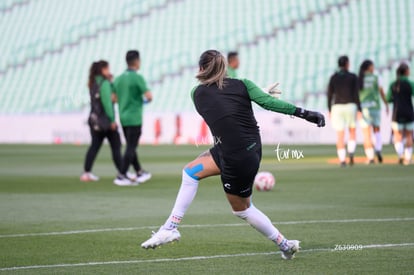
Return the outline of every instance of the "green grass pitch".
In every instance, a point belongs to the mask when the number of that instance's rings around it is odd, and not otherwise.
[[[328,159],[335,158],[335,148],[331,146],[318,146],[282,145],[283,148],[303,150],[304,159],[278,161],[274,152],[275,146],[265,146],[261,170],[270,171],[275,175],[277,182],[275,189],[270,192],[254,192],[254,204],[269,216],[281,231],[289,238],[296,238],[302,241],[302,250],[293,261],[283,261],[272,243],[233,215],[223,193],[218,177],[202,181],[196,198],[182,222],[180,242],[152,250],[141,249],[139,245],[150,236],[151,230],[156,230],[168,216],[180,184],[182,166],[207,148],[192,146],[142,146],[139,151],[145,168],[153,173],[153,180],[136,187],[117,187],[111,183],[115,174],[107,144],[103,147],[95,163],[94,172],[102,178],[98,183],[81,183],[79,179],[86,147],[71,145],[0,145],[0,274],[218,274],[412,274],[414,267],[414,166],[404,167],[395,164],[369,165],[358,164],[341,170],[338,165],[328,164]],[[387,145],[384,158],[396,160],[392,148]],[[348,245],[360,245],[362,249],[354,250]],[[338,246],[349,250],[334,250]],[[360,145],[357,153],[362,156]]]

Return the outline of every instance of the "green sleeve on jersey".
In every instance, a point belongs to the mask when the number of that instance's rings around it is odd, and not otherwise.
[[[247,89],[250,99],[256,103],[263,108],[272,111],[292,115],[296,111],[296,106],[284,101],[277,99],[266,93],[254,83],[247,79],[240,80],[244,83]]]
[[[387,92],[386,98],[387,102],[391,103],[393,102],[392,89],[393,83],[391,83]]]
[[[149,89],[145,80],[141,75],[137,74],[137,84],[139,88],[139,89],[142,93],[143,94],[150,90]]]
[[[104,80],[100,88],[100,96],[103,107],[106,114],[112,123],[113,122],[115,121],[115,118],[111,96],[112,92],[112,87],[109,81],[105,80]]]

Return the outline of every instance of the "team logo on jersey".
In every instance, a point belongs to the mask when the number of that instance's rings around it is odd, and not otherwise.
[[[231,184],[227,183],[225,183],[224,186],[226,189],[231,189]]]

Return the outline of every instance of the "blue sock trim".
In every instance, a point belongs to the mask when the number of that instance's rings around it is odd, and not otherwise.
[[[203,165],[200,163],[190,168],[190,167],[185,168],[184,170],[187,174],[187,175],[196,180],[197,180],[201,179],[195,175],[200,172],[204,169]]]

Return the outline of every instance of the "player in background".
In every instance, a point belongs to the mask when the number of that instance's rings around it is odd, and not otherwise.
[[[354,165],[354,155],[356,147],[356,130],[357,111],[360,118],[361,107],[359,98],[358,77],[354,74],[349,72],[349,58],[346,56],[341,56],[338,61],[339,70],[330,78],[327,95],[329,115],[333,126],[337,133],[337,153],[341,167],[346,167],[345,128],[349,128],[349,138],[347,146],[350,161],[350,165]]]
[[[387,115],[388,113],[388,105],[382,85],[381,85],[379,77],[374,74],[374,63],[370,60],[364,60],[360,66],[358,79],[360,92],[359,94],[362,111],[362,117],[360,120],[360,124],[363,130],[364,140],[364,145],[365,153],[369,163],[374,163],[374,151],[371,134],[371,128],[373,132],[375,140],[375,153],[380,164],[383,160],[381,152],[382,150],[382,140],[380,131],[381,117],[381,109],[380,96],[385,105]]]
[[[228,67],[227,68],[227,73],[228,77],[232,78],[236,78],[237,76],[237,69],[239,68],[240,62],[238,54],[238,52],[232,51],[234,52],[229,52],[227,56]]]
[[[119,114],[126,142],[126,149],[123,158],[123,164],[120,173],[113,182],[119,186],[132,185],[136,185],[150,179],[152,174],[142,169],[137,152],[142,129],[143,115],[143,103],[152,101],[152,95],[142,75],[136,73],[140,68],[140,56],[139,52],[135,50],[127,51],[126,58],[126,62],[128,67],[126,71],[115,79],[114,86],[119,108]],[[126,176],[131,163],[136,173],[136,179],[130,179]]]
[[[399,163],[407,165],[411,163],[412,155],[413,136],[414,124],[414,112],[412,98],[414,95],[414,83],[408,79],[410,72],[410,70],[407,64],[401,63],[397,69],[396,73],[397,77],[396,81],[392,82],[388,91],[387,96],[388,102],[393,103],[392,122],[392,126],[394,138],[394,146],[399,158]],[[405,147],[403,141],[405,138]]]
[[[325,123],[323,115],[319,113],[306,110],[275,98],[264,92],[251,81],[246,79],[241,80],[226,77],[226,61],[223,55],[215,50],[208,50],[202,54],[199,60],[199,72],[197,76],[200,84],[192,90],[191,94],[196,109],[208,125],[214,137],[219,141],[210,150],[203,153],[194,160],[186,165],[182,172],[182,182],[171,214],[159,231],[153,234],[151,238],[140,245],[144,248],[152,248],[180,239],[178,227],[196,194],[200,180],[215,175],[220,175],[226,197],[232,208],[233,214],[244,220],[278,246],[282,252],[282,259],[292,259],[294,255],[299,249],[299,241],[286,239],[272,223],[268,217],[253,205],[251,198],[253,182],[260,164],[262,147],[258,126],[252,110],[252,101],[265,109],[302,118],[323,127]]]
[[[81,175],[80,180],[85,182],[90,181],[96,181],[100,179],[91,172],[94,161],[105,138],[109,141],[112,152],[112,159],[119,173],[121,166],[121,143],[119,134],[117,130],[117,125],[115,122],[115,118],[111,93],[112,95],[112,86],[109,80],[112,78],[108,62],[101,60],[92,64],[90,69],[88,85],[90,93],[90,98],[91,110],[88,121],[90,128],[92,142],[87,152],[84,163],[84,173]]]

